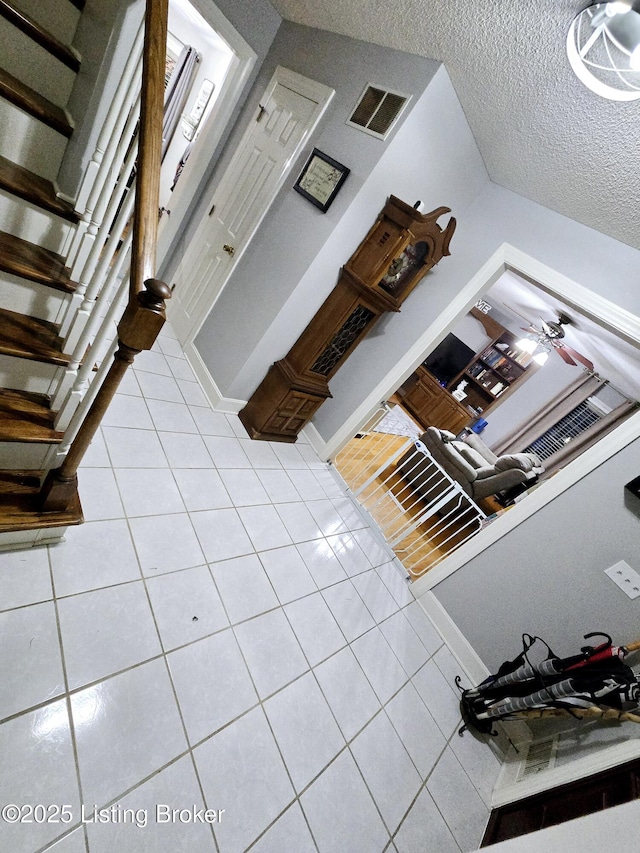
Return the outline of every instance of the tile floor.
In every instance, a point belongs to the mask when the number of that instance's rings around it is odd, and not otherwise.
[[[151,353],[142,354],[123,384],[81,469],[80,484],[86,522],[55,547],[0,554],[0,803],[52,806],[47,823],[34,811],[32,823],[0,822],[0,851],[53,850],[57,853],[133,852],[319,853],[443,853],[477,848],[488,816],[487,805],[499,765],[488,747],[470,736],[458,738],[457,698],[451,681],[458,667],[410,591],[391,554],[307,444],[273,445],[248,440],[237,418],[212,411],[168,327]],[[156,818],[157,803],[175,809],[225,809],[219,822],[208,824],[183,813],[171,822]],[[94,806],[109,820],[92,821]]]

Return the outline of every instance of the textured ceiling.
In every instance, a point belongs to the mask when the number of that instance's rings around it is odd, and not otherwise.
[[[640,101],[624,104],[607,101],[590,92],[574,77],[565,54],[566,33],[573,17],[590,3],[576,0],[394,0],[271,0],[278,12],[289,20],[444,61],[493,182],[640,249]]]

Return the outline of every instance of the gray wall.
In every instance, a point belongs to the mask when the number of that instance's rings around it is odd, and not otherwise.
[[[640,635],[640,599],[630,600],[603,574],[604,570],[622,558],[640,572],[640,507],[625,501],[623,485],[640,473],[640,442],[639,438],[434,588],[435,595],[490,670],[519,651],[521,633],[526,632],[542,636],[559,655],[568,655],[578,650],[584,633],[599,630],[609,632],[617,643],[630,642]]]
[[[279,332],[274,349],[265,356],[258,346],[338,224],[355,248],[370,225],[371,215],[359,221],[354,232],[343,227],[342,218],[384,152],[403,129],[396,127],[384,142],[345,125],[346,119],[368,81],[400,90],[415,97],[409,107],[413,107],[438,68],[437,62],[322,31],[283,22],[250,96],[241,119],[216,170],[216,178],[223,172],[278,63],[337,90],[315,133],[291,171],[291,175],[276,198],[252,242],[251,249],[243,256],[196,340],[196,346],[224,395],[248,398],[261,379],[270,363],[285,354],[307,322],[294,310],[283,339]],[[351,168],[351,174],[328,212],[323,214],[290,188],[314,146]],[[323,277],[320,289],[313,287],[313,299],[318,305],[335,282],[339,265],[334,254],[329,277]]]

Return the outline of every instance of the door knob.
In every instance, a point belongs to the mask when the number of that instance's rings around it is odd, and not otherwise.
[[[223,250],[229,254],[231,256],[233,256],[235,252],[235,248],[232,246],[228,244],[224,244],[223,246]]]

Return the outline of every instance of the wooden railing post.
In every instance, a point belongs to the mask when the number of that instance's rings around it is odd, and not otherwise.
[[[144,282],[146,289],[138,294],[135,300],[131,300],[124,313],[118,326],[118,346],[113,363],[70,448],[61,466],[48,472],[40,492],[41,510],[54,512],[66,510],[77,491],[77,470],[108,408],[127,369],[139,352],[152,347],[166,319],[165,300],[171,298],[171,290],[167,284],[157,279],[150,279]]]

